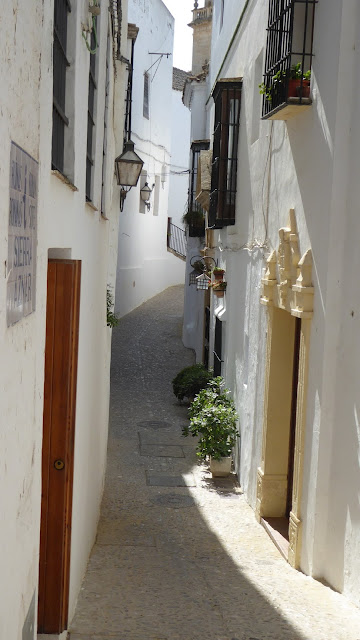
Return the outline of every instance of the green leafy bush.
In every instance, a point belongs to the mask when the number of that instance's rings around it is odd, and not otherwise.
[[[112,293],[110,288],[108,285],[107,290],[106,302],[107,322],[107,326],[111,328],[112,328],[116,327],[119,323],[119,319],[115,313],[114,312],[114,302]]]
[[[185,397],[192,399],[198,394],[200,390],[204,388],[212,377],[212,373],[207,370],[202,364],[199,363],[182,369],[172,381],[173,391],[176,397],[181,401]]]
[[[223,387],[223,379],[220,377],[216,377],[209,382],[206,388],[201,390],[192,403],[189,409],[190,422],[189,426],[183,428],[182,432],[184,436],[199,436],[199,440],[197,446],[197,456],[203,459],[209,456],[216,460],[230,455],[238,437],[237,424],[238,416],[233,402],[229,395],[229,390]]]

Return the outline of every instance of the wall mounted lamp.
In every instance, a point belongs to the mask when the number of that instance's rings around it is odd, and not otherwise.
[[[142,200],[146,206],[148,211],[149,209],[150,211],[150,197],[152,192],[155,185],[154,183],[150,189],[149,185],[146,181],[145,184],[140,190],[140,195]]]
[[[132,187],[137,185],[141,172],[144,163],[134,150],[134,144],[130,139],[125,143],[123,153],[115,159],[115,171],[117,180],[117,184],[121,186],[120,195],[120,211],[123,211],[123,207],[126,196]]]
[[[207,275],[217,265],[216,261],[210,256],[201,256],[197,255],[192,257],[190,261],[190,266],[194,268],[189,275],[189,285],[196,284],[197,290],[206,290],[211,282],[211,278]]]

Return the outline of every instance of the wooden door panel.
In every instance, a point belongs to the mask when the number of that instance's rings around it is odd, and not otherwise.
[[[45,633],[58,633],[66,628],[68,604],[72,496],[73,462],[77,361],[80,279],[80,261],[49,261],[48,270],[47,317],[46,332],[44,398],[43,452],[42,475],[42,504],[40,550],[39,585],[38,631]]]

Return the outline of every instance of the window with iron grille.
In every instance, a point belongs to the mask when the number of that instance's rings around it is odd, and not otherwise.
[[[149,119],[149,94],[150,90],[149,81],[149,74],[145,72],[144,77],[144,84],[143,105],[143,116],[148,119]]]
[[[96,35],[97,21],[97,17],[93,17],[93,28],[91,34],[91,42],[90,47],[92,52],[90,55],[89,76],[88,97],[88,115],[87,138],[86,171],[86,201],[92,201],[92,185],[94,162],[93,143],[95,131],[95,107],[97,87],[96,80],[96,76],[97,40]]]
[[[67,39],[68,15],[71,11],[71,6],[69,0],[55,0],[54,7],[53,65],[53,119],[52,142],[52,168],[64,173],[64,149],[65,129],[69,123],[68,117],[66,115],[66,70],[70,65],[67,56]]]
[[[269,0],[269,8],[263,90],[263,103],[262,115],[265,119],[288,105],[305,105],[311,103],[310,96],[310,78],[312,58],[314,22],[316,0]]]
[[[235,223],[235,211],[238,151],[241,97],[241,82],[218,82],[214,90],[215,114],[213,144],[213,154],[209,218],[209,227],[221,228]]]
[[[107,41],[106,67],[105,88],[104,122],[103,141],[103,149],[102,172],[101,204],[101,214],[105,217],[106,207],[106,191],[107,147],[108,138],[107,133],[108,126],[109,106],[109,94],[110,72],[109,74],[110,66],[110,32],[108,32]]]

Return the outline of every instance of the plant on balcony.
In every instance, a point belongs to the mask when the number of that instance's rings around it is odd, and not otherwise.
[[[280,70],[271,78],[271,86],[264,83],[259,84],[259,92],[261,95],[265,95],[266,101],[271,102],[281,95],[282,101],[286,100],[285,92],[286,86],[286,79],[289,78],[287,92],[287,97],[300,97],[300,91],[302,97],[305,98],[309,97],[310,91],[310,84],[311,70],[306,71],[303,75],[300,61],[299,63],[293,64],[288,75],[285,70]]]
[[[237,429],[238,416],[233,402],[229,395],[229,390],[223,387],[224,379],[219,376],[210,381],[206,387],[196,396],[189,409],[190,424],[183,428],[182,432],[185,437],[189,435],[200,437],[197,446],[197,456],[202,459],[210,458],[210,469],[214,475],[229,475],[231,468],[231,456],[233,448],[239,435]],[[226,470],[220,468],[218,463],[225,464],[227,468]]]
[[[200,362],[196,364],[188,367],[186,367],[179,372],[172,381],[174,395],[181,401],[186,397],[192,400],[200,390],[204,388],[213,377],[212,372],[208,371]]]
[[[205,232],[205,217],[203,211],[197,209],[193,209],[188,211],[183,215],[182,220],[184,224],[188,226],[189,230],[189,235],[194,237],[199,236],[203,236]]]

